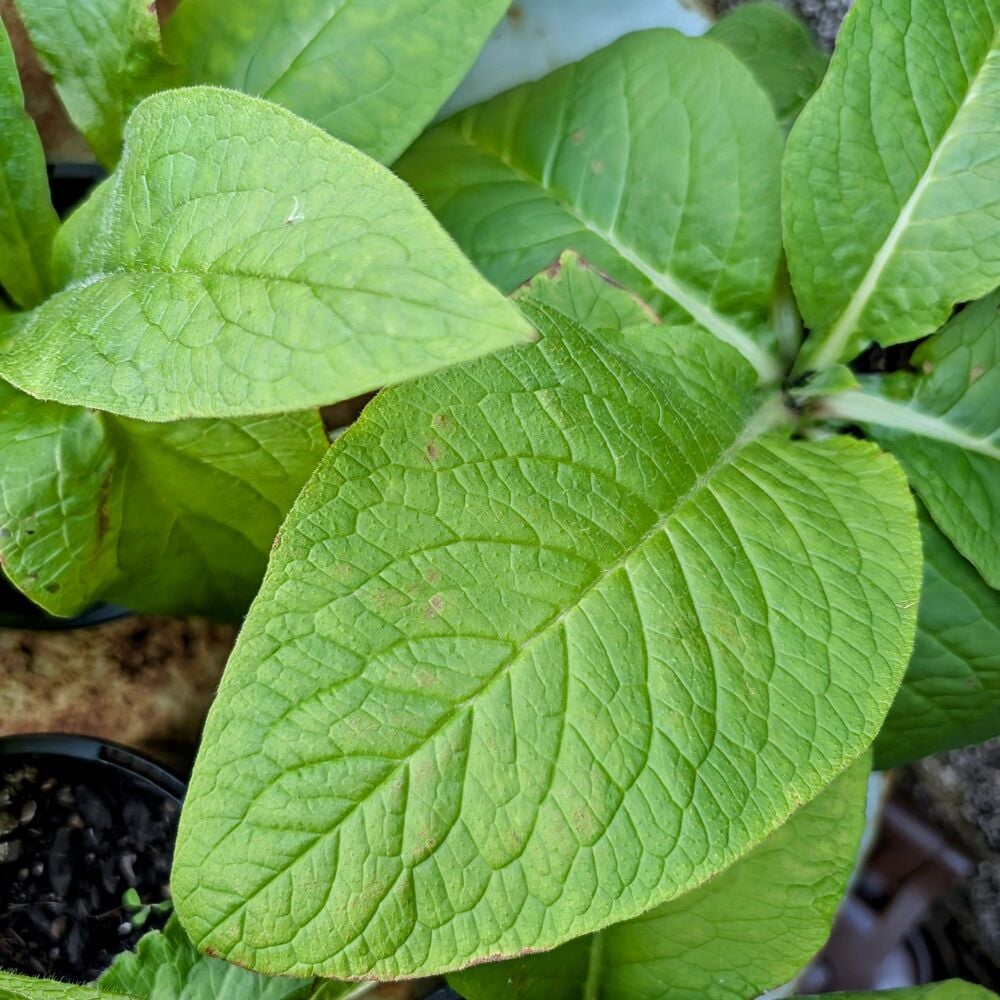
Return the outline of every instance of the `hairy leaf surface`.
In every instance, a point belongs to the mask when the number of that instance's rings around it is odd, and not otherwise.
[[[200,955],[190,942],[177,917],[173,915],[163,930],[150,933],[141,938],[135,952],[121,953],[98,981],[102,989],[124,993],[151,1000],[304,1000],[312,995],[312,982],[275,977],[264,977],[220,960]]]
[[[2,375],[33,395],[148,420],[254,415],[301,409],[335,401],[526,339],[531,330],[512,306],[480,277],[405,185],[378,164],[285,110],[250,97],[209,87],[160,93],[143,102],[128,123],[126,152],[115,174],[68,224],[56,245],[64,290],[15,323],[0,346]]]
[[[921,593],[916,646],[902,685],[876,742],[876,763],[881,768],[891,767],[960,746],[982,742],[1000,734],[1000,592],[988,586],[974,567],[955,551],[953,546],[924,513],[920,520],[924,544],[924,585]]]
[[[867,780],[871,762],[867,755],[732,867],[700,887],[645,914],[549,952],[510,962],[483,965],[449,976],[449,982],[468,1000],[709,1000],[749,1000],[792,979],[823,945],[857,859],[858,843],[864,823]]]
[[[139,101],[157,88],[168,68],[162,52],[155,5],[147,0],[16,0],[16,5],[45,69],[50,73],[66,109],[103,164],[113,166],[119,157],[125,120]]]
[[[420,133],[463,78],[489,34],[508,7],[508,0],[404,0],[296,0],[257,0],[252,4],[231,0],[185,0],[165,28],[165,45],[187,82],[218,84],[261,96],[281,104],[383,162],[391,163]]]
[[[865,379],[861,391],[832,396],[826,408],[829,413],[862,422],[871,435],[899,458],[922,501],[941,530],[994,588],[1000,588],[1000,314],[1000,291],[963,310],[948,325],[914,351],[910,364],[915,371]]]
[[[287,510],[326,449],[325,435],[316,413],[235,420],[208,420],[158,424],[140,422],[82,408],[38,401],[0,382],[0,552],[5,574],[28,596],[54,614],[75,615],[100,599],[121,603],[135,610],[237,617],[246,610],[260,582],[273,539]]]
[[[38,979],[0,971],[0,1000],[145,1000],[145,998],[102,991],[95,986],[78,986],[65,983]]]
[[[791,133],[784,163],[783,213],[789,269],[806,324],[813,332],[799,363],[801,369],[820,368],[853,358],[872,341],[889,345],[916,339],[937,329],[948,317],[955,303],[981,297],[1000,281],[1000,0],[910,0],[904,3],[861,0],[845,19],[827,77]]]
[[[786,129],[790,128],[805,104],[820,84],[826,71],[828,61],[803,22],[769,0],[740,5],[729,12],[709,30],[708,37],[726,46],[749,68],[770,99],[780,124]]]
[[[34,124],[24,107],[24,98],[9,38],[0,21],[0,134],[3,138],[3,154],[0,160],[0,284],[14,302],[25,309],[33,306],[43,299],[48,289],[51,244],[59,223],[50,201],[44,152]]]
[[[774,431],[776,400],[755,390],[756,373],[737,352],[701,330],[673,330],[673,363],[642,367],[547,307],[525,305],[543,341],[384,392],[338,442],[294,506],[213,708],[181,822],[173,885],[179,911],[196,945],[263,971],[344,976],[418,974],[550,947],[646,911],[726,868],[832,780],[873,739],[909,659],[919,581],[919,539],[911,501],[900,468],[871,444],[843,438],[806,444]]]
[[[689,39],[666,29],[631,34],[586,59],[461,113],[427,132],[396,166],[485,274],[508,293],[554,261],[565,249],[573,249],[643,298],[668,321],[697,322],[744,353],[765,379],[777,377],[777,363],[766,350],[774,341],[767,321],[780,252],[779,165],[783,140],[771,106],[749,71],[724,46],[706,39]]]

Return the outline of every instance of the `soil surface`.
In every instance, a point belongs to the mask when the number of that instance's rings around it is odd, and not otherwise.
[[[50,755],[19,755],[0,759],[0,967],[30,975],[79,982],[95,980],[119,952],[133,948],[142,934],[163,924],[168,914],[150,913],[141,928],[134,923],[135,912],[123,904],[123,893],[133,887],[143,903],[156,903],[169,898],[168,880],[179,806],[150,785],[129,781],[128,776],[94,762],[73,760]]]

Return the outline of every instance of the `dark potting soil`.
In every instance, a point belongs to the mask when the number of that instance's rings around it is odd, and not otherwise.
[[[36,976],[79,982],[95,980],[121,951],[132,949],[143,934],[164,924],[168,914],[149,913],[142,927],[135,926],[122,898],[127,889],[134,888],[143,903],[154,904],[170,897],[168,883],[179,805],[147,783],[138,784],[123,773],[97,763],[41,754],[27,754],[0,758],[0,967]]]

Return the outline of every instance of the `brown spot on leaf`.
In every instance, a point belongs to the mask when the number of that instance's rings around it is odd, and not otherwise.
[[[571,140],[574,144],[579,145],[584,139],[586,135],[586,130],[581,128],[574,131],[570,136]]]
[[[984,368],[981,366],[974,366],[971,370],[969,376],[969,383],[970,385],[976,382],[984,373]]]
[[[924,361],[921,367],[923,372],[926,374],[931,374],[934,369],[934,365],[928,361]]]
[[[429,601],[425,613],[425,617],[430,619],[440,614],[443,608],[444,604],[443,598],[441,594],[434,594]]]
[[[593,173],[599,175],[604,173],[605,167],[602,160],[594,160],[591,164],[591,169]]]
[[[446,429],[450,426],[450,419],[447,414],[441,413],[443,414],[435,414],[432,419],[432,424],[435,428]]]
[[[426,445],[426,452],[431,462],[437,461],[441,456],[441,449],[435,442],[431,441]]]

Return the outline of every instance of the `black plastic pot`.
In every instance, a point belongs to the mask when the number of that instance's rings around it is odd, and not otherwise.
[[[30,975],[78,982],[95,980],[119,952],[132,949],[142,934],[165,923],[166,911],[131,905],[125,893],[134,889],[142,903],[153,907],[169,899],[168,878],[184,783],[161,766],[126,747],[95,739],[65,735],[31,735],[0,738],[0,966]]]

